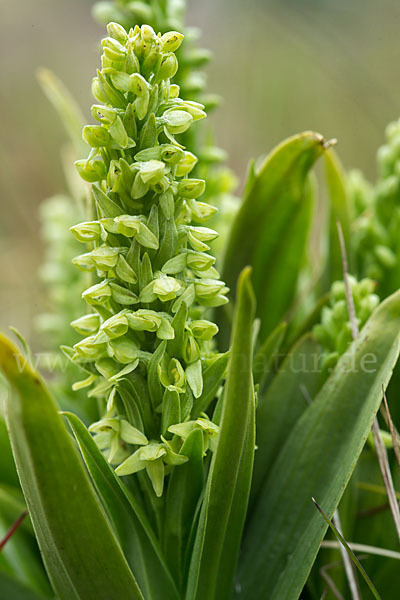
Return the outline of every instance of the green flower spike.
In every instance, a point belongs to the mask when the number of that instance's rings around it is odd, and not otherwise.
[[[313,331],[314,336],[324,349],[323,368],[333,368],[342,354],[346,351],[352,340],[352,331],[347,306],[345,284],[341,281],[335,281],[331,287],[330,304],[322,309],[321,323],[314,326]],[[374,281],[368,279],[364,279],[358,282],[353,276],[349,276],[349,281],[354,303],[356,317],[359,330],[363,327],[370,316],[379,303],[379,297],[374,293],[376,285]]]
[[[109,36],[103,42],[102,69],[94,80],[93,92],[98,103],[91,108],[98,125],[84,127],[83,138],[91,146],[88,161],[78,161],[76,166],[83,179],[92,181],[93,198],[97,219],[70,228],[77,240],[86,244],[86,252],[74,259],[75,266],[90,273],[96,278],[82,296],[92,311],[71,323],[78,332],[86,337],[64,352],[86,371],[86,377],[77,387],[91,387],[89,394],[103,401],[106,411],[102,420],[90,427],[99,445],[120,475],[129,475],[146,470],[157,496],[162,495],[165,475],[188,459],[179,453],[189,429],[200,428],[204,433],[204,452],[214,449],[218,429],[207,417],[191,420],[192,409],[199,401],[204,411],[203,390],[208,390],[207,374],[216,358],[212,340],[218,331],[217,325],[206,319],[207,309],[225,304],[227,290],[214,266],[215,258],[208,254],[209,244],[218,233],[200,224],[215,212],[215,208],[199,200],[205,190],[205,181],[188,176],[198,159],[176,138],[205,116],[203,105],[179,98],[179,88],[169,82],[177,69],[176,52],[184,36],[174,31],[158,36],[149,25],[128,31],[111,22],[107,27]]]

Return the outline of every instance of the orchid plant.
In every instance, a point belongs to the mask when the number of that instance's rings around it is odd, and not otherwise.
[[[178,1],[128,2],[98,2],[95,15],[108,22],[102,45],[101,66],[93,80],[92,124],[82,127],[87,154],[74,161],[84,202],[71,212],[65,197],[46,205],[45,227],[51,244],[47,261],[49,273],[68,273],[70,301],[60,304],[60,293],[54,295],[56,316],[40,318],[57,340],[71,318],[73,335],[67,332],[61,348],[73,367],[64,376],[63,389],[73,377],[74,410],[60,410],[59,389],[37,372],[28,346],[19,333],[22,352],[6,336],[0,336],[0,366],[9,382],[5,413],[13,458],[1,427],[0,524],[6,534],[0,548],[0,595],[4,598],[78,600],[188,600],[320,598],[325,586],[315,569],[322,559],[328,523],[342,542],[339,521],[357,503],[351,489],[360,483],[359,465],[380,453],[379,435],[363,450],[399,354],[400,298],[396,276],[400,253],[387,206],[396,207],[398,126],[390,127],[387,148],[379,153],[382,169],[376,189],[357,174],[345,174],[329,142],[315,132],[306,132],[284,141],[258,166],[251,165],[242,203],[238,208],[231,195],[233,178],[221,163],[224,154],[203,140],[201,123],[212,104],[192,70],[203,64],[206,54],[193,50],[193,34],[182,35],[184,4]],[[315,225],[317,189],[310,170],[324,156],[329,200],[328,219]],[[335,578],[342,592],[366,589],[377,598],[382,597],[361,566],[358,579],[342,556],[347,579]],[[72,107],[54,78],[41,74],[46,88],[64,115]],[[311,238],[316,229],[322,230],[317,278],[310,267]],[[61,252],[57,231],[75,216],[68,228],[67,255],[73,254],[73,272]],[[50,289],[64,290],[63,276],[50,279]],[[76,135],[78,117],[74,122],[75,154],[83,147]],[[220,232],[224,242],[215,250]]]

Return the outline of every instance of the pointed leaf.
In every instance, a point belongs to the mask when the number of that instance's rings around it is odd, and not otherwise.
[[[60,600],[108,600],[113,597],[122,597],[134,600],[141,600],[142,596],[114,534],[103,512],[71,438],[65,427],[56,405],[40,376],[27,365],[21,370],[24,359],[16,347],[5,336],[0,336],[0,366],[11,383],[11,391],[6,401],[7,417],[12,447],[22,486],[45,565],[53,586]]]
[[[240,469],[253,401],[252,364],[252,331],[255,308],[254,298],[250,283],[250,269],[246,269],[241,274],[238,285],[238,300],[232,338],[232,345],[223,405],[219,437],[216,450],[213,455],[191,561],[186,596],[186,600],[213,600],[216,596],[219,572],[232,508],[235,498],[235,489],[243,483],[239,479],[239,474],[248,481],[248,470],[245,474]],[[249,489],[243,491],[240,506],[235,508],[239,528],[246,512]],[[238,547],[233,547],[228,550],[230,556],[224,556],[224,561],[236,560]]]
[[[306,132],[288,139],[271,152],[259,170],[253,176],[253,183],[248,186],[243,203],[237,215],[232,228],[225,257],[223,278],[229,287],[234,288],[238,274],[246,264],[252,265],[254,269],[253,279],[255,292],[258,299],[257,315],[262,319],[262,335],[267,335],[278,325],[293,300],[293,295],[296,289],[299,269],[303,260],[312,214],[313,202],[311,190],[307,180],[308,173],[315,162],[325,149],[325,141],[318,133]]]
[[[317,498],[330,518],[337,506],[365,442],[382,398],[382,385],[387,386],[399,353],[400,309],[400,291],[379,306],[357,339],[341,358],[335,370],[292,430],[265,484],[247,528],[238,579],[242,590],[240,597],[246,600],[264,596],[272,600],[287,600],[299,597],[326,530],[326,526],[311,501],[312,496]]]

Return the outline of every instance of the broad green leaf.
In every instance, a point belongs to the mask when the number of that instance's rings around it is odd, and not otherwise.
[[[324,151],[327,142],[318,134],[313,132],[306,132],[288,139],[271,152],[261,167],[253,176],[253,183],[247,186],[243,202],[232,227],[224,262],[224,279],[229,287],[234,288],[237,276],[246,264],[253,266],[253,277],[255,293],[258,300],[257,314],[262,320],[262,335],[265,336],[277,326],[292,303],[298,280],[299,270],[303,261],[313,210],[312,190],[308,180],[308,175],[314,163]]]
[[[181,588],[183,582],[182,578],[184,557],[190,533],[196,513],[196,508],[203,488],[204,480],[203,453],[203,432],[198,429],[192,431],[182,446],[181,453],[189,457],[189,461],[173,470],[170,478],[166,500],[164,534],[164,545],[165,555],[175,578],[179,583]]]
[[[400,309],[400,291],[378,307],[357,339],[339,361],[334,371],[311,404],[300,418],[288,438],[264,486],[248,524],[239,572],[239,579],[242,591],[240,597],[246,600],[264,596],[272,600],[291,600],[298,597],[306,580],[326,530],[326,524],[314,507],[310,497],[315,497],[330,518],[337,506],[363,447],[382,398],[382,385],[387,386],[399,353]]]
[[[122,546],[135,576],[146,598],[154,600],[178,600],[178,592],[162,555],[161,550],[142,507],[109,465],[85,426],[76,415],[69,413],[63,413],[67,418],[75,436],[89,472],[93,480],[101,500],[115,527]]]
[[[258,401],[256,425],[257,437],[257,451],[255,457],[254,472],[251,493],[252,504],[268,476],[272,466],[295,424],[318,392],[323,382],[321,371],[321,348],[309,334],[300,340],[288,354],[283,363],[279,365],[278,371],[264,394],[260,394]]]
[[[248,449],[252,459],[247,461],[244,457],[245,442],[253,409],[252,354],[252,330],[255,307],[253,292],[250,283],[250,269],[245,269],[240,276],[238,286],[238,299],[234,323],[227,379],[225,389],[218,443],[212,459],[191,560],[186,596],[186,600],[212,600],[217,597],[218,580],[222,556],[224,564],[231,572],[230,564],[236,562],[238,547],[225,548],[225,540],[229,526],[238,528],[236,539],[239,543],[241,535],[241,527],[246,513],[249,491],[249,472],[252,468],[253,447]],[[234,492],[242,486],[244,479],[247,483],[247,489],[243,489],[239,499]],[[232,511],[236,512],[236,522],[232,524],[230,517]],[[240,470],[245,461],[246,471]]]
[[[41,595],[21,583],[16,579],[8,574],[4,573],[0,571],[0,598],[3,600],[45,600],[46,596]]]
[[[46,568],[54,589],[60,600],[109,600],[113,597],[140,600],[142,596],[109,523],[105,516],[76,448],[58,412],[56,404],[39,375],[29,367],[16,347],[5,336],[0,336],[0,366],[11,383],[11,390],[6,402],[7,418],[12,447],[21,483]]]
[[[343,276],[343,272],[341,252],[338,235],[337,222],[341,224],[350,270],[351,271],[352,258],[351,253],[352,245],[350,241],[351,229],[352,209],[348,195],[344,171],[336,152],[331,148],[324,155],[325,160],[327,187],[329,194],[329,241],[327,273],[328,276],[327,281],[328,288],[331,281],[340,280]]]

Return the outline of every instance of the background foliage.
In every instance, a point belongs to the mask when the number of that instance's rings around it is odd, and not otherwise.
[[[341,159],[347,167],[360,167],[372,181],[375,176],[375,150],[382,143],[384,126],[399,115],[400,80],[395,76],[400,53],[398,39],[400,8],[396,0],[335,0],[246,0],[205,0],[200,3],[189,0],[188,20],[203,30],[202,45],[212,50],[219,58],[208,67],[209,90],[224,95],[224,104],[213,117],[219,144],[229,152],[230,164],[239,176],[244,174],[250,157],[260,155],[294,132],[310,129],[338,138]],[[83,108],[90,105],[90,80],[98,61],[98,40],[103,33],[90,16],[91,0],[22,0],[18,3],[1,0],[0,60],[2,64],[0,103],[2,114],[2,141],[0,145],[0,194],[8,203],[0,224],[0,326],[3,330],[12,322],[31,339],[32,317],[46,309],[37,274],[43,251],[39,244],[37,206],[44,198],[65,189],[58,148],[66,140],[57,116],[45,101],[34,72],[41,64],[53,69],[68,86]],[[10,270],[10,259],[15,267]]]

